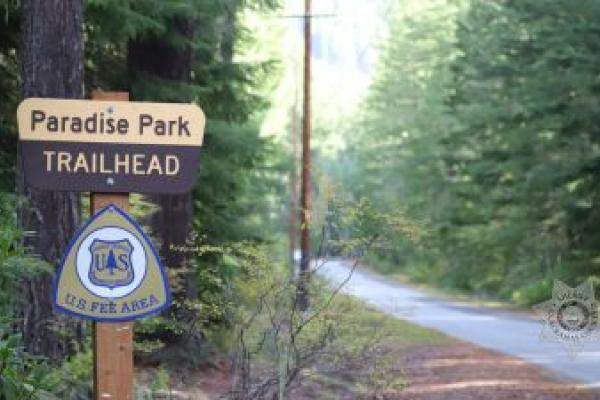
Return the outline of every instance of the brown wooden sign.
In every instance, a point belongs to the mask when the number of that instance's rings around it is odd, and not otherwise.
[[[191,104],[45,99],[31,98],[22,102],[18,109],[19,136],[24,165],[25,178],[28,184],[37,189],[59,191],[126,192],[155,193],[178,193],[190,191],[196,180],[205,124],[205,118],[201,108]]]

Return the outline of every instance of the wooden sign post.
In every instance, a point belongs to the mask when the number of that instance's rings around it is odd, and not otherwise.
[[[106,400],[110,399],[119,400],[132,400],[134,395],[133,341],[133,322],[128,321],[124,322],[93,322],[94,388],[94,400]],[[90,193],[90,215],[113,203],[125,211],[129,211],[129,193]],[[125,92],[103,92],[93,91],[91,100],[129,101],[129,94]]]
[[[90,192],[90,218],[72,239],[60,263],[54,285],[54,306],[57,311],[93,321],[94,400],[132,400],[134,396],[133,341],[133,320],[158,313],[170,305],[171,296],[164,266],[151,240],[129,214],[129,192],[148,193],[188,193],[196,183],[205,123],[203,111],[193,104],[130,102],[127,92],[94,92],[91,100],[79,100],[30,98],[23,101],[18,109],[19,140],[24,162],[25,179],[27,184],[40,190]]]

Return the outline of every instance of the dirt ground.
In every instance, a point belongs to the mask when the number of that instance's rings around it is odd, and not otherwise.
[[[436,348],[414,349],[404,356],[405,369],[410,383],[408,387],[399,394],[389,395],[388,399],[435,400],[451,400],[474,399],[505,400],[511,399],[546,400],[583,400],[600,399],[600,392],[587,391],[579,386],[561,382],[561,379],[544,370],[526,363],[522,360],[489,351],[464,343],[457,343]]]
[[[373,379],[372,362],[354,362],[331,374],[309,371],[302,383],[286,397],[291,400],[331,400],[335,399],[380,400],[516,400],[585,400],[600,399],[600,391],[587,390],[580,386],[567,383],[542,369],[517,359],[454,340],[449,343],[405,348],[392,355],[393,363],[385,366],[384,379]],[[155,397],[187,400],[206,400],[219,398],[230,389],[230,377],[226,363],[218,367],[213,366],[194,371],[184,370],[171,372],[171,397]],[[146,383],[151,373],[146,370]]]
[[[482,349],[466,343],[454,341],[451,343],[438,346],[430,346],[414,347],[403,351],[395,368],[401,370],[405,380],[405,387],[388,389],[383,385],[379,388],[364,388],[361,393],[344,391],[342,386],[335,390],[325,385],[308,384],[295,392],[291,399],[302,400],[323,398],[332,399],[417,400],[525,400],[585,400],[600,399],[600,391],[587,390],[581,386],[565,383],[561,378],[518,359]],[[350,366],[356,376],[361,375],[360,366]],[[323,393],[327,393],[325,397],[320,397]]]

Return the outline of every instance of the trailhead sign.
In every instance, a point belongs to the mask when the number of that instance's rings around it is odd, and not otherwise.
[[[171,305],[171,294],[165,269],[155,248],[140,226],[126,212],[129,207],[129,193],[188,193],[196,182],[206,119],[201,109],[193,104],[130,102],[128,92],[95,92],[91,94],[94,100],[28,98],[20,104],[17,111],[20,151],[26,184],[39,190],[90,192],[90,208],[93,215],[73,237],[61,261],[54,281],[53,300],[58,311],[94,321],[94,398],[133,399],[133,320],[157,313]]]
[[[170,304],[171,298],[166,273],[156,250],[146,235],[135,221],[117,206],[111,204],[95,214],[70,242],[68,249],[61,262],[55,284],[55,305],[61,311],[88,319],[104,321],[120,321],[131,320],[159,312]]]
[[[115,198],[127,198],[129,192],[154,193],[180,193],[190,191],[196,182],[198,166],[205,125],[205,116],[198,106],[191,104],[158,103],[103,100],[81,100],[30,98],[20,104],[17,111],[20,144],[26,182],[36,189],[58,191],[85,191],[95,193],[115,193]],[[157,251],[139,225],[124,211],[115,204],[108,204],[94,214],[72,239],[60,264],[54,287],[54,302],[58,310],[84,318],[100,321],[128,321],[156,313],[170,305],[171,298],[167,277]]]
[[[205,123],[205,116],[200,108],[192,104],[53,99],[31,98],[23,101],[18,108],[19,139],[23,154],[25,178],[28,184],[37,189],[59,191],[129,192],[152,193],[180,193],[190,191],[196,180]]]

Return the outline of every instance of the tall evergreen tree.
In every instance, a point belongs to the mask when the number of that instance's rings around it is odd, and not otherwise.
[[[464,127],[456,132],[451,150],[471,150],[471,158],[462,160],[460,171],[472,182],[464,188],[474,195],[470,197],[481,206],[480,219],[490,243],[494,242],[508,287],[550,285],[552,278],[580,280],[599,273],[595,262],[600,236],[589,228],[597,218],[597,150],[599,134],[595,118],[598,99],[598,56],[597,47],[600,7],[596,2],[538,1],[474,1],[458,32],[462,56],[455,63],[456,91],[452,104]]]
[[[149,34],[129,40],[127,57],[129,74],[133,83],[132,94],[134,99],[143,100],[186,102],[193,100],[184,93],[173,91],[164,98],[147,98],[142,88],[146,85],[135,85],[146,80],[163,85],[182,85],[190,83],[193,57],[193,45],[195,21],[188,15],[182,14],[173,16],[165,22],[165,31],[160,34]],[[193,208],[191,192],[183,194],[161,194],[150,197],[159,209],[153,214],[151,224],[153,233],[161,239],[161,254],[168,268],[179,273],[171,275],[175,305],[180,313],[185,299],[196,299],[196,279],[188,253],[172,250],[173,246],[180,248],[185,245],[190,236],[193,218]]]
[[[92,0],[87,5],[87,80],[89,85],[107,90],[129,88],[133,99],[150,101],[195,102],[201,106],[208,118],[201,160],[199,182],[191,195],[160,195],[151,197],[160,207],[149,222],[156,238],[161,242],[161,254],[170,270],[175,302],[172,314],[150,333],[137,329],[138,338],[159,338],[170,345],[168,352],[175,357],[183,351],[187,357],[203,343],[200,320],[206,324],[224,321],[229,306],[228,293],[229,281],[238,271],[219,254],[182,252],[181,247],[189,238],[192,227],[196,238],[207,244],[222,246],[241,240],[262,240],[265,236],[264,229],[256,229],[257,214],[268,205],[264,191],[274,189],[265,185],[264,163],[270,148],[266,140],[259,137],[258,127],[252,122],[265,104],[257,89],[264,81],[270,63],[254,64],[236,62],[234,58],[239,43],[251,41],[251,33],[239,28],[240,12],[250,7],[276,7],[273,1],[204,0],[175,1],[169,2],[154,0],[115,2],[111,0]],[[194,348],[187,346],[191,338]]]
[[[490,293],[523,302],[535,302],[545,296],[555,277],[575,282],[598,274],[598,246],[600,237],[594,228],[598,218],[598,185],[599,133],[595,121],[599,97],[597,48],[600,7],[597,3],[544,0],[489,0],[454,1],[432,0],[415,2],[410,14],[399,8],[392,14],[391,32],[382,53],[380,65],[366,102],[362,132],[356,153],[362,167],[354,178],[353,187],[374,198],[380,208],[402,207],[409,216],[421,220],[429,234],[426,245],[421,248],[399,242],[383,256],[400,265],[417,278],[468,290]]]
[[[24,0],[22,13],[22,97],[83,98],[83,0],[64,1],[58,0]],[[20,212],[20,220],[27,235],[26,245],[35,253],[52,265],[56,265],[80,221],[80,198],[78,193],[48,192],[39,191],[27,186],[23,178],[22,163],[19,161],[18,189],[25,199],[25,203]],[[73,338],[82,341],[82,326],[79,322],[54,315],[52,301],[52,274],[45,274],[23,284],[24,297],[21,328],[26,349],[32,353],[45,355],[55,360],[61,360],[71,349]]]

